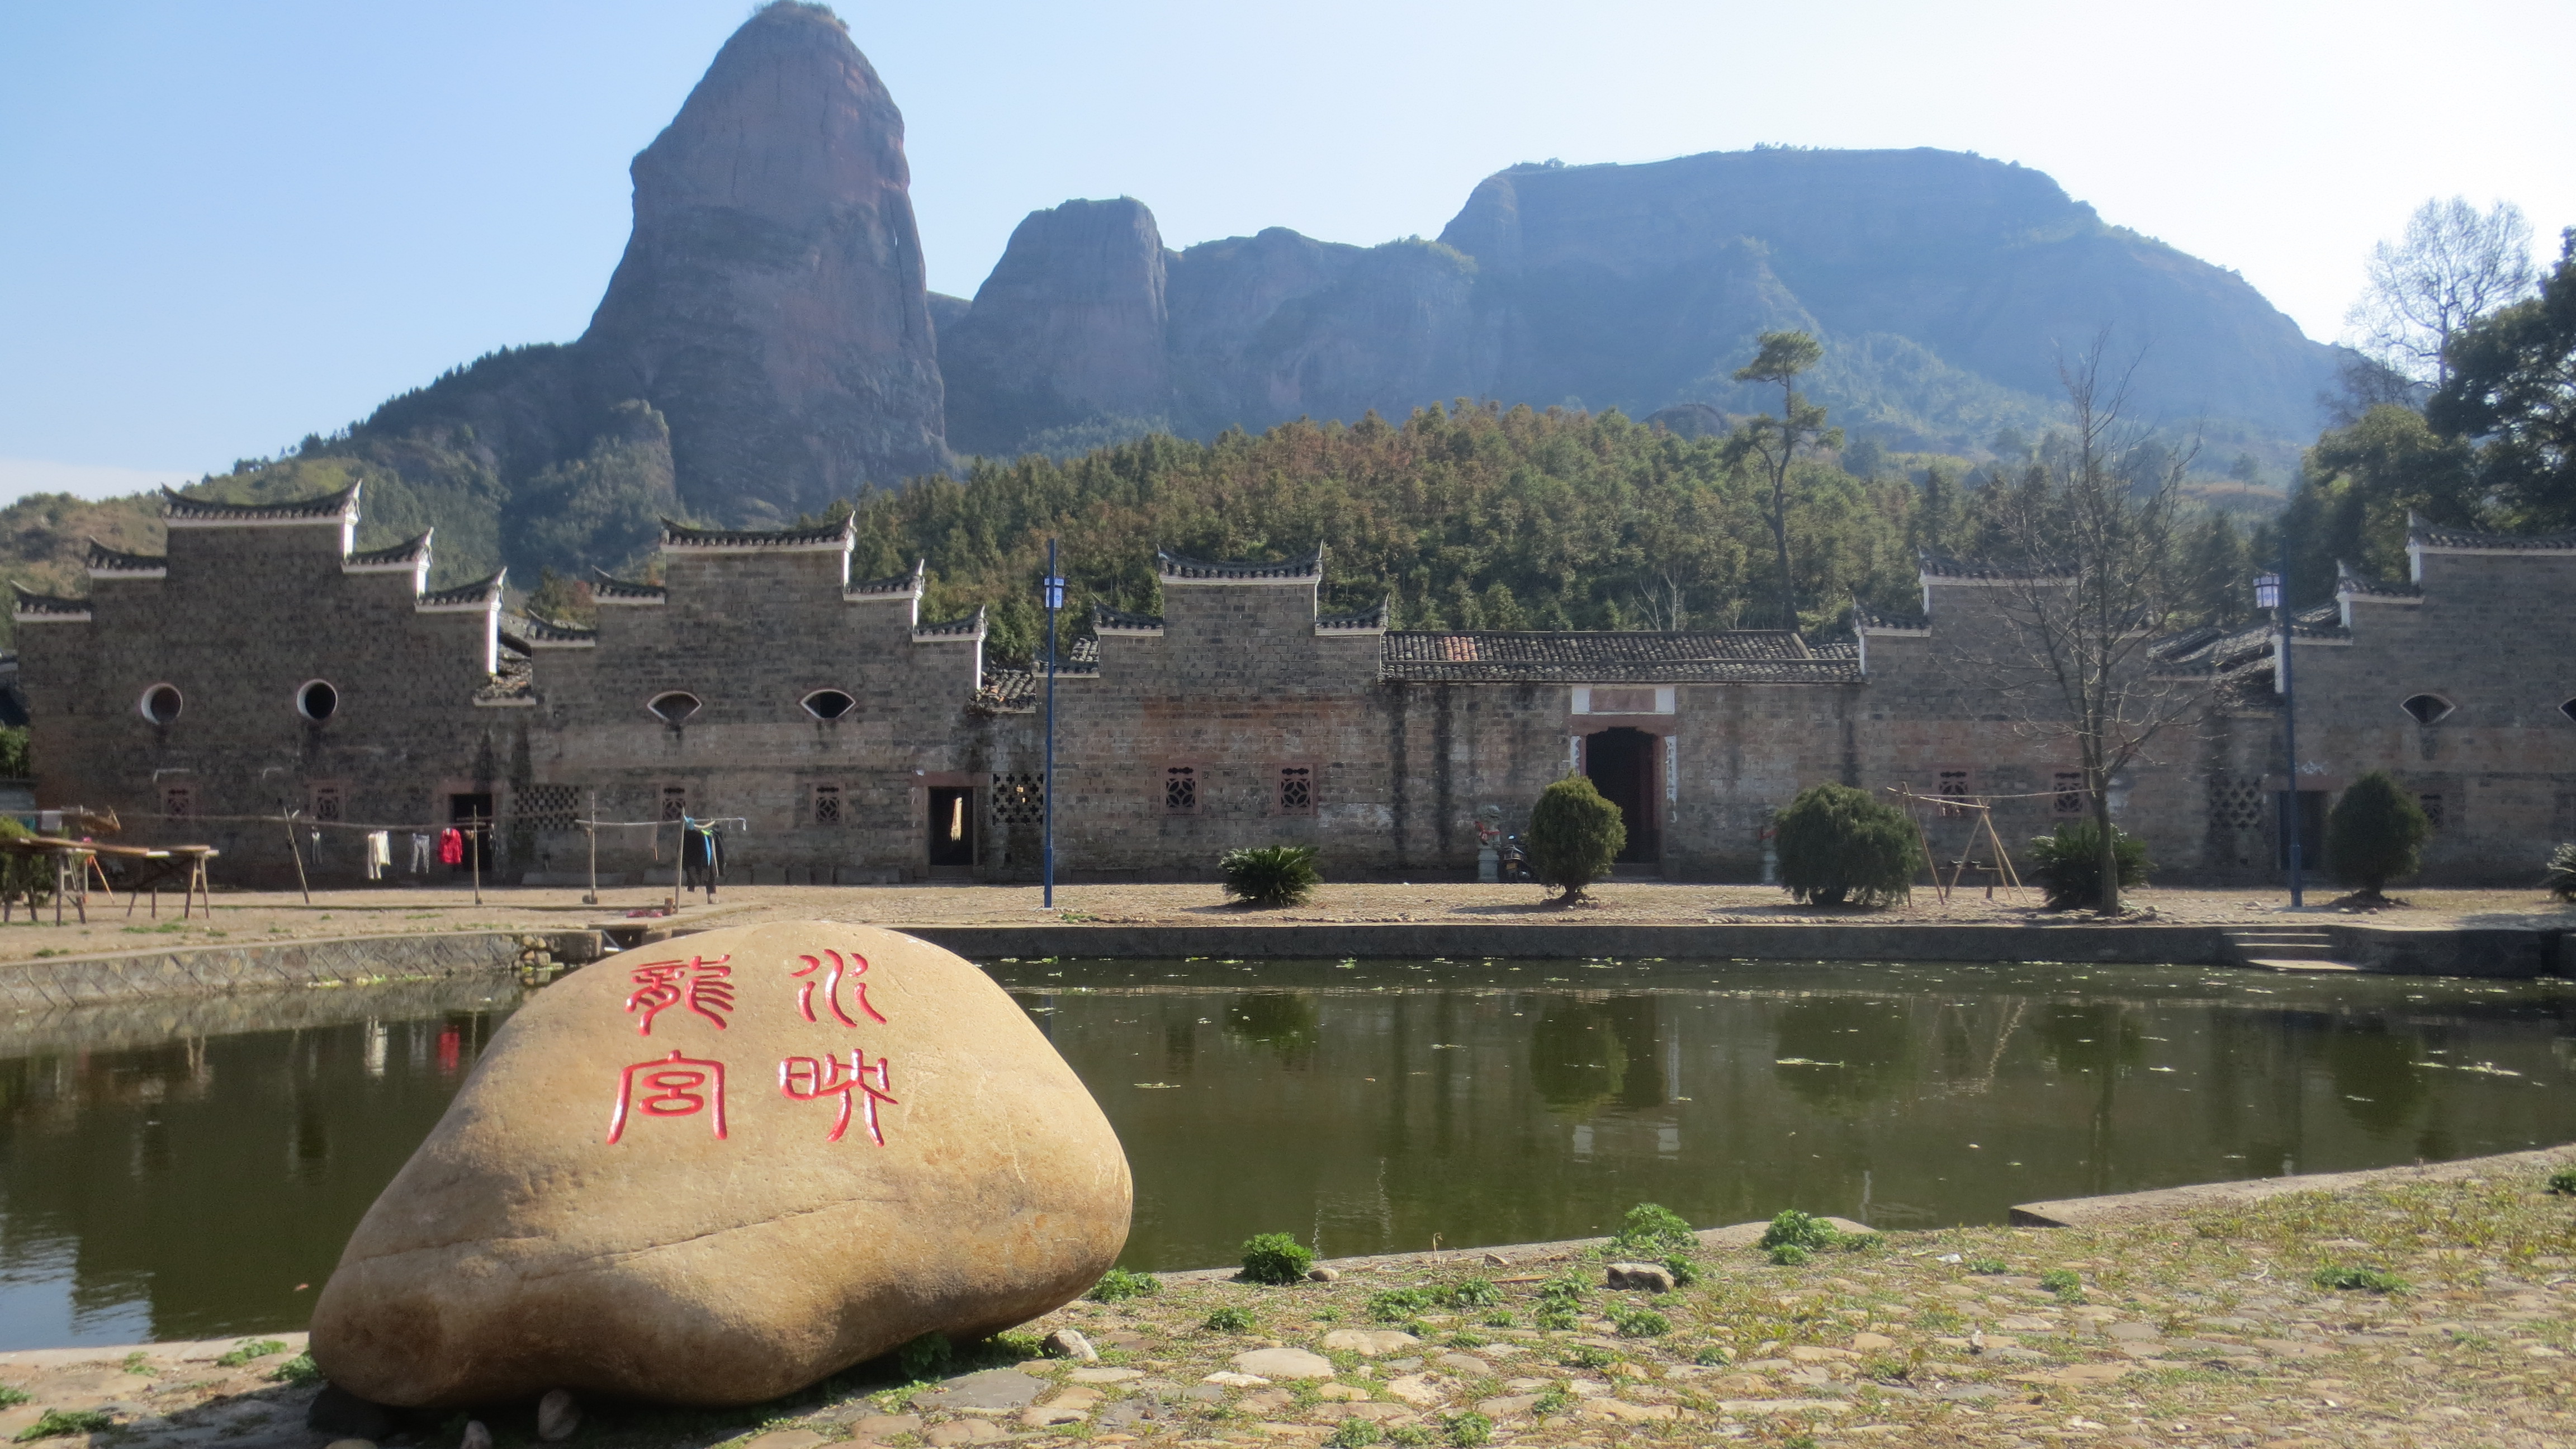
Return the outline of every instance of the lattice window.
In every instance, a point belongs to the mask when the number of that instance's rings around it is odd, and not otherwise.
[[[680,821],[688,812],[688,788],[684,785],[673,785],[660,788],[659,809],[659,819],[665,821]]]
[[[1043,773],[997,773],[993,775],[991,793],[993,816],[996,824],[1033,826],[1043,823],[1045,808],[1045,778]]]
[[[845,804],[843,787],[837,784],[817,784],[812,787],[809,817],[814,826],[829,828],[843,825],[845,818],[844,810]]]
[[[2085,813],[2086,794],[2081,772],[2059,771],[2052,774],[2053,793],[2051,804],[2052,814],[2058,816],[2079,816]]]
[[[2231,780],[2224,776],[2212,776],[2210,782],[2210,809],[2212,822],[2225,830],[2248,831],[2261,828],[2269,816],[2270,804],[2259,780]]]
[[[1284,815],[1313,815],[1316,808],[1315,772],[1310,765],[1284,765],[1278,771],[1276,806],[1278,813]]]
[[[2425,815],[2431,829],[2437,832],[2443,830],[2446,822],[2444,796],[2439,793],[2422,793],[2417,796],[2419,806]]]
[[[1962,804],[1947,803],[1954,801],[1965,802],[1970,793],[1970,771],[1962,770],[1942,770],[1937,772],[1936,793],[1945,803],[1940,806],[1939,815],[1949,818],[1964,817],[1970,813]]]
[[[345,818],[343,789],[335,784],[320,784],[311,787],[309,797],[311,818],[317,822],[338,822]]]
[[[579,809],[579,791],[577,786],[558,784],[530,784],[513,791],[511,802],[515,825],[520,829],[539,832],[568,832],[578,829]]]
[[[1198,813],[1201,799],[1201,784],[1198,771],[1194,765],[1172,765],[1166,767],[1162,783],[1162,807],[1165,814],[1185,815]]]
[[[190,785],[169,785],[161,788],[162,813],[166,818],[175,819],[193,818],[197,813],[194,787]]]

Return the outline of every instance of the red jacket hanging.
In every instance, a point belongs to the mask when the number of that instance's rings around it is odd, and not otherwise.
[[[438,858],[442,864],[450,866],[461,865],[465,859],[465,844],[462,832],[450,827],[441,834],[438,845]]]

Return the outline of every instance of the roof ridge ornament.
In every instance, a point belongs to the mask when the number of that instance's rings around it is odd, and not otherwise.
[[[1320,543],[1304,557],[1274,562],[1251,560],[1203,560],[1158,548],[1156,554],[1158,576],[1166,583],[1229,584],[1297,584],[1321,581],[1326,550]]]
[[[335,493],[306,499],[264,504],[238,504],[187,496],[165,485],[159,489],[165,524],[172,528],[245,526],[353,525],[358,517],[362,479]]]
[[[855,546],[855,525],[850,516],[828,525],[772,530],[707,529],[684,525],[666,516],[659,519],[663,532],[660,548],[666,552],[757,553],[786,552],[848,552]]]

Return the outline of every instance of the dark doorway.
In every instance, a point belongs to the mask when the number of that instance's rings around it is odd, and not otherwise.
[[[450,795],[450,825],[462,833],[465,855],[454,869],[460,872],[489,872],[492,864],[488,853],[494,810],[494,797],[489,793],[458,793]]]
[[[970,876],[975,862],[975,814],[971,787],[934,787],[929,790],[928,863],[934,876]]]
[[[1627,842],[1617,859],[1626,863],[1653,863],[1661,858],[1654,805],[1659,743],[1657,736],[1622,726],[1592,734],[1585,743],[1585,772],[1598,791],[1622,810]]]
[[[2299,837],[2303,873],[2318,872],[2324,863],[2327,792],[2320,790],[2301,790],[2296,792]],[[2275,792],[2276,868],[2286,872],[2289,865],[2289,818],[2287,813],[2291,792]]]

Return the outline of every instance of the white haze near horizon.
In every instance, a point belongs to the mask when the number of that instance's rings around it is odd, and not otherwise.
[[[1760,144],[1968,150],[2042,169],[2104,216],[2243,274],[2315,338],[2338,338],[2368,250],[2428,195],[2514,200],[2532,216],[2544,255],[2576,216],[2576,171],[2562,155],[2576,109],[2560,71],[2576,48],[2576,8],[2558,0],[2468,0],[2443,7],[2182,1],[2155,9],[1996,0],[1943,8],[1874,0],[1818,8],[1660,2],[1187,4],[1166,0],[877,6],[851,0],[838,8],[905,112],[917,210],[934,290],[970,296],[1025,213],[1073,197],[1138,196],[1174,247],[1278,225],[1349,243],[1438,233],[1481,177],[1517,161],[1632,162]],[[353,6],[329,0],[129,1],[0,7],[0,498],[38,489],[122,492],[279,450],[496,347],[577,336],[619,255],[629,226],[626,163],[665,123],[749,6],[741,0],[441,0],[437,5]]]

